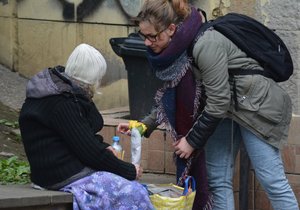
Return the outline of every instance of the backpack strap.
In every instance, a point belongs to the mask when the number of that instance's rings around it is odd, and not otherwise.
[[[264,75],[264,71],[263,70],[253,69],[245,69],[240,68],[236,69],[228,69],[229,74],[230,76],[239,75],[250,75],[257,74]]]

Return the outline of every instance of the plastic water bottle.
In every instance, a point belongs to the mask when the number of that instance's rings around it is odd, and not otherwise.
[[[123,150],[121,145],[120,144],[120,140],[119,136],[113,136],[112,139],[113,141],[112,146],[115,150],[117,152],[117,156],[118,158],[123,160]]]

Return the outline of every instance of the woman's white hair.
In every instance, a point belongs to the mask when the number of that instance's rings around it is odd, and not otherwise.
[[[93,86],[97,89],[100,85],[101,79],[105,75],[107,67],[106,61],[102,55],[98,50],[91,46],[84,43],[77,46],[73,51],[69,57],[67,61],[65,69],[65,73],[70,77],[80,82]]]

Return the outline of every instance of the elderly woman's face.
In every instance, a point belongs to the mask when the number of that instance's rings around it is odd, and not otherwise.
[[[160,31],[156,31],[153,24],[152,24],[147,21],[144,21],[139,23],[139,29],[140,27],[139,33],[142,38],[143,38],[145,45],[153,50],[153,52],[158,53],[162,52],[168,45],[174,32],[173,30],[170,30],[170,27],[168,27]]]

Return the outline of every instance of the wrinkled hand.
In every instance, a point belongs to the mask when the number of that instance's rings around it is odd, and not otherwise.
[[[142,167],[140,165],[134,164],[136,169],[136,179],[137,181],[140,177],[141,178],[143,171]]]
[[[116,150],[111,146],[107,147],[106,149],[113,153],[116,157],[118,157],[117,154]]]
[[[185,159],[189,158],[192,153],[193,153],[194,149],[187,141],[185,137],[182,137],[181,139],[174,143],[173,144],[175,151],[176,155],[177,155],[181,158],[185,158]]]
[[[117,127],[117,131],[123,134],[130,136],[131,134],[131,132],[129,128],[129,123],[119,123],[119,125]]]

